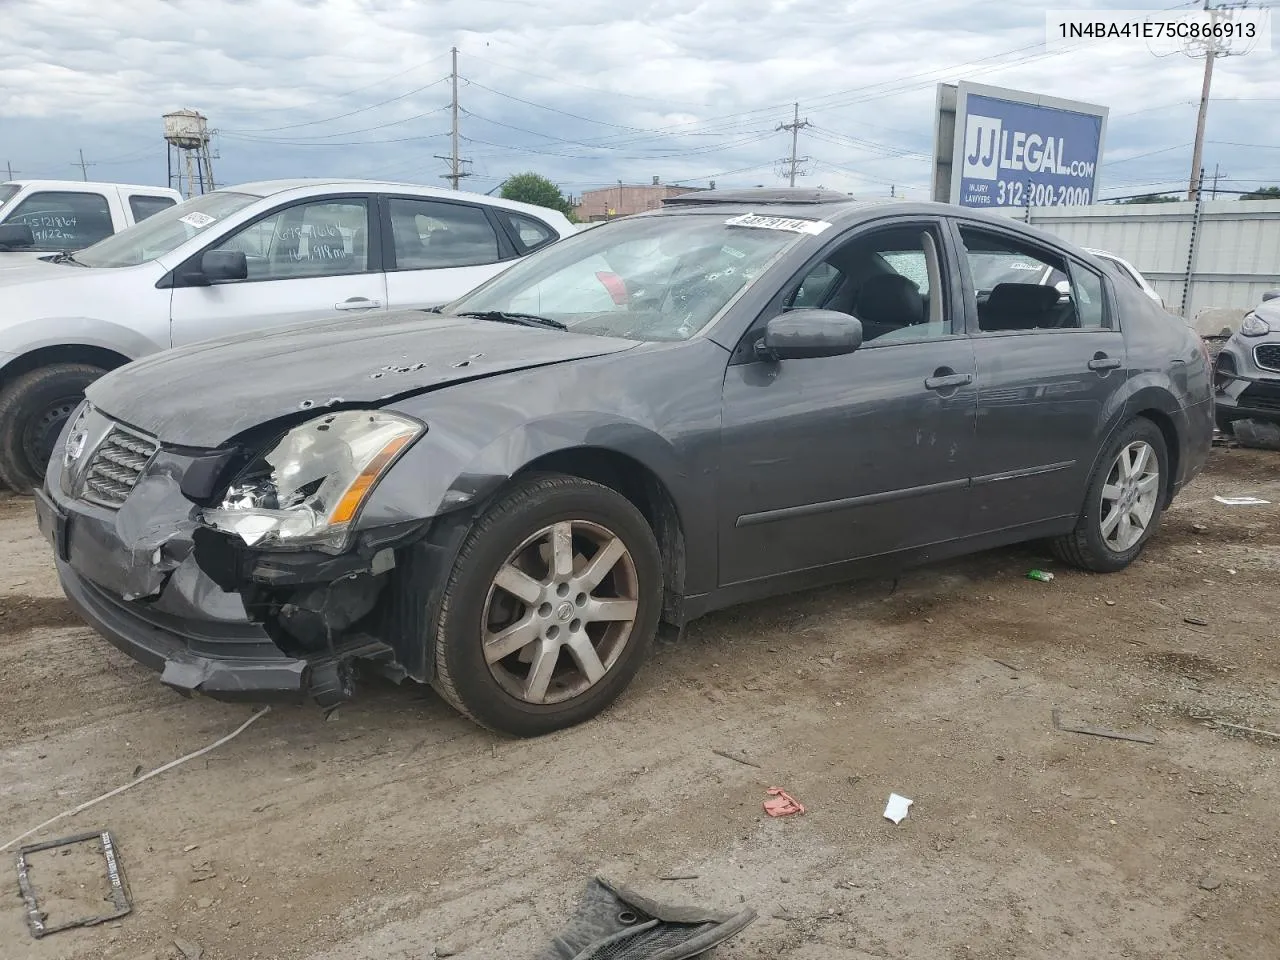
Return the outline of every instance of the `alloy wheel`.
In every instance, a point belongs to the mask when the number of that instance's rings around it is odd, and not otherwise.
[[[635,562],[623,541],[603,525],[585,520],[563,520],[541,528],[512,551],[491,582],[481,621],[483,653],[492,675],[508,694],[529,704],[556,704],[573,698],[596,686],[616,663],[629,641],[639,608],[639,582]]]
[[[1108,548],[1117,553],[1125,553],[1134,547],[1144,536],[1156,511],[1161,489],[1159,459],[1153,447],[1145,441],[1139,440],[1126,445],[1119,453],[1102,488],[1100,519],[1102,539]]]

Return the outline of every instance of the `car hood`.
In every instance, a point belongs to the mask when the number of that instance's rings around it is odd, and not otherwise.
[[[206,448],[217,447],[245,431],[277,419],[335,407],[380,406],[399,398],[456,383],[540,366],[624,351],[639,345],[633,341],[406,310],[374,318],[321,321],[235,338],[222,338],[146,357],[120,368],[93,383],[86,393],[91,403],[102,412],[170,444]]]
[[[45,257],[54,255],[49,252],[37,252],[21,250],[5,250],[0,252],[0,270],[6,271],[22,267],[27,267]]]

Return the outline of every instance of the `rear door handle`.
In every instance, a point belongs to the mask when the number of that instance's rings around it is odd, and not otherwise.
[[[1100,371],[1116,369],[1122,365],[1122,361],[1118,358],[1112,358],[1104,356],[1096,356],[1088,362],[1088,369],[1095,371]]]
[[[943,375],[936,375],[926,378],[924,382],[926,388],[930,390],[945,390],[967,385],[973,382],[973,375],[965,373],[952,373]]]
[[[382,306],[381,301],[371,299],[362,297],[353,297],[335,304],[335,309],[345,311],[362,310],[366,310],[378,308]]]

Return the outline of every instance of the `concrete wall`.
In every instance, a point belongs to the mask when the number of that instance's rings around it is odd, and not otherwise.
[[[1108,250],[1131,262],[1164,297],[1169,310],[1193,318],[1208,307],[1245,310],[1258,304],[1264,291],[1280,287],[1280,201],[1218,200],[1206,200],[1202,205],[1188,290],[1187,278],[1191,236],[1195,219],[1195,204],[1190,202],[1138,205],[1099,204],[1090,206],[1032,208],[1030,223],[1081,246]]]

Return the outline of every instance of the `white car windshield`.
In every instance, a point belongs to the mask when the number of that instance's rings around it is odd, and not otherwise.
[[[215,191],[183,202],[151,216],[139,223],[73,254],[75,261],[85,266],[113,268],[135,266],[167,254],[223,219],[260,200],[258,196],[227,191]]]
[[[789,230],[731,225],[723,213],[637,217],[606,223],[547,247],[446,308],[445,313],[524,313],[557,321],[573,332],[650,341],[686,340],[708,324],[785,250],[800,241],[802,235]]]

